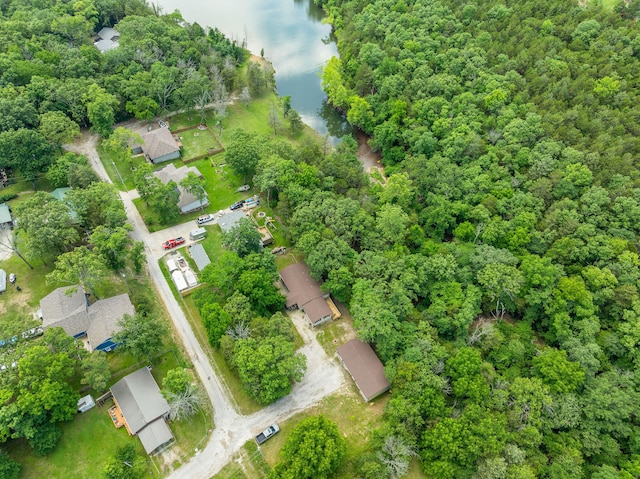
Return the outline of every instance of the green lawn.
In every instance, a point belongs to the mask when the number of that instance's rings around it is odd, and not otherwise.
[[[39,479],[44,478],[69,479],[94,479],[101,476],[101,470],[108,459],[115,453],[116,449],[130,443],[135,445],[139,455],[147,457],[138,438],[129,436],[125,428],[116,429],[108,413],[108,408],[114,404],[109,400],[101,407],[96,407],[84,413],[77,415],[72,421],[61,424],[64,433],[59,443],[51,454],[41,457],[33,455],[30,448],[25,441],[9,441],[5,446],[10,455],[22,465],[21,479]],[[160,477],[149,459],[146,477]]]
[[[201,130],[197,128],[192,129],[177,133],[183,146],[182,157],[185,161],[199,156],[207,154],[209,150],[218,150],[220,147],[213,132],[208,129]]]
[[[284,444],[288,435],[302,419],[314,415],[323,415],[335,423],[346,441],[347,447],[347,454],[335,477],[339,479],[351,479],[357,476],[353,469],[356,458],[368,449],[371,432],[382,424],[381,418],[383,410],[389,398],[388,393],[367,404],[363,401],[353,382],[349,382],[348,393],[335,394],[326,398],[308,411],[298,414],[292,418],[280,424],[281,432],[260,447],[267,463],[272,467],[278,462],[280,450]],[[409,476],[416,478],[425,476]]]
[[[0,298],[0,339],[7,338],[32,327],[38,324],[33,315],[39,307],[39,300],[55,289],[55,285],[49,284],[44,281],[44,276],[53,270],[52,266],[44,266],[40,261],[34,260],[28,261],[34,266],[33,270],[14,254],[10,259],[0,262],[0,268],[4,269],[7,275],[14,272],[17,276],[16,285],[22,289],[18,292],[14,285],[7,283],[7,290]]]
[[[230,171],[227,166],[219,166],[225,164],[222,156],[216,156],[214,162],[207,158],[191,162],[188,166],[195,166],[204,178],[205,186],[210,204],[203,211],[199,210],[186,214],[177,216],[173,221],[161,223],[159,218],[152,209],[147,207],[144,200],[140,198],[133,201],[148,228],[152,232],[192,220],[205,213],[214,213],[226,208],[233,203],[241,199],[245,199],[253,194],[251,191],[240,193],[235,191],[242,183],[242,179]],[[177,159],[174,164],[179,168],[183,163]]]
[[[98,145],[97,150],[102,163],[113,184],[119,189],[123,191],[134,189],[133,179],[133,175],[136,167],[146,163],[146,159],[141,155],[132,158],[131,161],[124,164],[116,160],[114,156],[103,148],[102,145]]]

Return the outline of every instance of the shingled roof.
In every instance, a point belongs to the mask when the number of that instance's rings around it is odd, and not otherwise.
[[[74,337],[82,333],[86,332],[89,327],[89,319],[87,311],[88,306],[84,290],[80,287],[76,287],[76,291],[70,294],[65,294],[71,287],[62,287],[55,290],[40,301],[40,305],[43,317],[43,328],[62,327],[67,334]]]
[[[188,176],[189,173],[193,173],[198,177],[202,177],[202,175],[196,167],[189,167],[184,165],[177,169],[174,164],[170,163],[153,173],[163,184],[166,184],[173,180],[177,184],[180,195],[178,203],[178,207],[181,209],[186,206],[198,201],[197,197],[180,186],[180,181]],[[203,200],[203,204],[209,204],[205,194],[205,199]]]
[[[92,347],[96,347],[113,336],[114,333],[120,331],[119,322],[125,314],[134,315],[136,311],[127,294],[123,294],[113,297],[100,300],[89,307],[89,319],[90,325],[87,331],[87,335],[90,340]]]
[[[389,383],[384,374],[384,368],[381,362],[369,344],[363,342],[358,339],[354,339],[337,348],[337,352],[343,364],[352,376],[365,400],[369,401],[387,391],[390,387]]]
[[[76,285],[76,291],[70,295],[64,294],[70,287],[62,287],[55,290],[40,301],[40,305],[43,321],[43,328],[62,327],[69,336],[78,337],[86,333],[92,348],[96,348],[119,330],[118,321],[126,314],[134,315],[135,310],[127,294],[123,294],[113,297],[99,300],[88,306],[84,290]]]
[[[179,151],[179,146],[168,128],[159,128],[144,134],[142,148],[144,152],[152,161],[165,155]]]
[[[327,316],[333,313],[324,298],[325,294],[320,290],[320,284],[311,277],[307,265],[301,261],[287,267],[280,272],[280,275],[284,284],[288,291],[286,301],[286,308],[297,307],[304,310],[312,324],[316,323]]]
[[[199,243],[194,245],[189,246],[188,250],[196,265],[199,271],[202,271],[205,267],[211,263],[211,261],[206,252],[202,244]]]

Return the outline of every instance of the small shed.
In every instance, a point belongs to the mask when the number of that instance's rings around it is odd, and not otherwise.
[[[199,271],[202,271],[205,267],[211,263],[211,261],[206,252],[202,244],[191,245],[188,249],[190,254],[194,261]]]
[[[383,365],[369,344],[363,342],[358,339],[353,339],[338,348],[337,353],[343,365],[353,378],[365,401],[370,401],[389,390],[390,385],[385,375]]]
[[[178,267],[175,260],[173,259],[168,259],[166,263],[170,273],[171,273],[179,268]]]
[[[13,222],[9,206],[5,203],[0,203],[0,229],[4,229],[13,227]]]
[[[176,270],[171,273],[171,275],[174,283],[178,291],[182,291],[186,289],[188,287],[184,277],[181,271],[177,270]]]
[[[198,283],[197,279],[194,273],[191,269],[187,269],[184,274],[188,287],[193,287],[197,285]]]
[[[268,228],[265,226],[261,226],[263,227],[258,227],[258,231],[260,232],[261,236],[261,244],[263,247],[273,243],[274,240],[272,235]]]
[[[78,405],[78,411],[81,412],[85,412],[91,409],[92,408],[96,405],[94,400],[92,396],[90,395],[86,395],[78,400],[77,407]]]

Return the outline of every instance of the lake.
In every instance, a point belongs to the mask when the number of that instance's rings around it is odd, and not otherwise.
[[[257,56],[264,49],[264,56],[274,65],[277,89],[280,96],[291,96],[291,102],[305,123],[322,135],[328,134],[334,139],[341,137],[348,131],[348,127],[338,113],[327,105],[319,74],[323,65],[333,56],[338,55],[335,43],[331,37],[331,26],[322,23],[323,13],[311,0],[220,0],[205,2],[201,0],[158,0],[165,13],[170,13],[177,9],[188,23],[199,23],[203,27],[215,27],[240,44],[246,41],[246,47]]]

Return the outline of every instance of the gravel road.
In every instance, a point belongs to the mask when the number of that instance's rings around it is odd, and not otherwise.
[[[225,465],[247,440],[274,421],[282,421],[312,406],[327,396],[341,389],[345,382],[345,374],[335,358],[329,358],[315,338],[315,333],[300,312],[292,312],[291,318],[306,343],[299,351],[307,357],[307,370],[301,382],[295,385],[291,394],[258,412],[251,415],[239,414],[228,399],[228,393],[217,376],[195,336],[184,314],[161,273],[157,260],[164,252],[158,250],[159,244],[167,238],[176,236],[187,236],[181,231],[189,231],[196,226],[192,221],[161,232],[150,234],[132,201],[137,195],[136,191],[121,193],[128,219],[133,227],[132,239],[144,242],[149,273],[159,295],[164,303],[187,353],[190,357],[213,406],[215,427],[205,448],[197,453],[190,461],[171,473],[170,479],[209,479]],[[106,181],[110,181],[96,151],[98,136],[85,131],[75,143],[64,147],[69,150],[86,155],[98,175]]]

